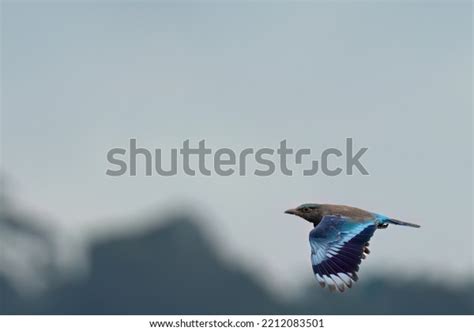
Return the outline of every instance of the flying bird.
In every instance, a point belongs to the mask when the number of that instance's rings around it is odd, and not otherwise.
[[[347,288],[351,288],[354,282],[358,280],[357,273],[361,262],[370,252],[369,247],[369,241],[376,230],[386,228],[391,224],[407,226],[419,228],[419,225],[398,220],[379,214],[348,206],[340,205],[307,203],[293,209],[286,210],[285,213],[298,216],[313,224],[314,228],[309,235],[309,240],[311,248],[311,259],[313,271],[321,287],[327,286],[331,292],[338,291],[342,292]]]

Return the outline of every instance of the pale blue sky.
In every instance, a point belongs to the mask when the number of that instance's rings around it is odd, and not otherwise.
[[[262,2],[222,4],[209,3],[147,4],[2,4],[2,134],[4,171],[14,184],[15,197],[32,211],[47,215],[60,227],[85,238],[96,233],[126,230],[138,224],[125,221],[148,211],[164,212],[178,208],[194,208],[221,248],[281,288],[292,288],[312,278],[307,239],[310,225],[282,213],[286,209],[304,202],[330,202],[354,205],[423,225],[420,230],[393,227],[376,235],[372,243],[373,253],[363,265],[362,274],[378,271],[437,275],[445,280],[446,274],[465,275],[472,271],[472,40],[470,3],[406,4],[395,3],[279,3],[270,6]],[[165,149],[180,146],[184,139],[205,139],[211,148],[276,147],[283,138],[294,148],[310,148],[317,153],[327,147],[342,147],[346,137],[352,137],[357,146],[370,148],[364,161],[371,175],[327,177],[321,174],[307,179],[301,176],[243,177],[106,177],[106,151],[113,147],[124,147],[132,136],[144,147]]]

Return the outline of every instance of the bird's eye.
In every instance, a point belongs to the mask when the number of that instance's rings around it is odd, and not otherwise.
[[[305,213],[306,213],[310,212],[310,208],[306,207],[304,208],[302,208],[302,212]]]

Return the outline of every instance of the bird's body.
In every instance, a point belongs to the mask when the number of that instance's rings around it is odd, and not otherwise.
[[[347,286],[349,289],[358,278],[356,273],[359,269],[359,265],[369,252],[368,243],[376,229],[385,228],[390,224],[394,224],[415,227],[419,227],[419,225],[400,221],[386,216],[350,206],[327,204],[304,204],[294,209],[287,210],[286,213],[299,216],[314,224],[314,228],[310,233],[309,238],[311,249],[311,259],[314,273],[319,283],[323,287],[327,285],[331,291],[338,290],[343,292]]]

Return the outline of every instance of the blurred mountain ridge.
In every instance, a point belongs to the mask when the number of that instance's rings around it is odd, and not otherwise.
[[[61,280],[60,271],[52,262],[53,257],[43,259],[38,267],[16,270],[17,274],[47,269],[41,276],[46,278],[47,289],[35,295],[26,295],[15,286],[11,276],[0,267],[0,314],[474,314],[474,282],[452,285],[422,279],[397,279],[397,275],[370,277],[361,280],[350,290],[343,294],[331,293],[319,287],[316,282],[309,284],[301,296],[285,301],[277,297],[255,279],[252,273],[229,260],[223,260],[193,217],[189,215],[174,215],[160,220],[160,225],[132,233],[120,234],[98,239],[89,246],[89,271],[82,278]],[[36,250],[44,250],[42,257],[53,254],[46,229],[43,233],[17,214],[2,212],[0,220],[0,230],[5,229],[8,224],[16,224],[9,236],[31,239],[31,232],[42,241],[42,245],[31,246]],[[12,252],[16,247],[4,247],[15,242],[0,236],[0,245]],[[443,270],[449,279],[449,270]]]

